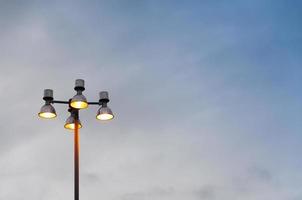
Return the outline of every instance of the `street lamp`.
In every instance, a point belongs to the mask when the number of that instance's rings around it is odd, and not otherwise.
[[[44,89],[44,95],[43,99],[45,103],[41,108],[38,114],[39,117],[47,119],[54,119],[57,115],[55,109],[52,105],[56,103],[59,104],[65,104],[69,105],[68,112],[70,112],[70,116],[68,117],[64,126],[67,129],[74,131],[74,199],[79,200],[79,130],[82,126],[79,117],[79,113],[80,109],[84,109],[88,108],[88,105],[99,105],[100,107],[97,112],[96,118],[103,121],[110,120],[114,118],[114,116],[111,110],[107,105],[109,101],[109,96],[107,91],[103,91],[99,93],[99,102],[88,102],[86,98],[82,93],[85,89],[84,84],[84,80],[78,78],[75,82],[75,87],[76,95],[68,101],[62,101],[54,100],[53,95],[53,90],[49,89]]]

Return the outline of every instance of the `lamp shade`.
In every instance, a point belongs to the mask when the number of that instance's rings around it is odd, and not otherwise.
[[[104,121],[113,119],[114,117],[112,110],[108,107],[100,107],[97,113],[96,119],[97,118],[99,120],[100,120]]]
[[[68,117],[64,126],[66,129],[73,130],[75,129],[75,119],[73,115],[72,115]],[[82,126],[80,120],[78,120],[78,127],[81,128],[82,128]]]
[[[86,98],[85,96],[81,94],[78,94],[74,96],[71,101],[70,106],[77,109],[84,109],[88,107],[88,103]]]
[[[55,118],[57,116],[56,113],[55,108],[50,104],[46,104],[42,106],[40,112],[38,114],[39,117],[47,119]]]

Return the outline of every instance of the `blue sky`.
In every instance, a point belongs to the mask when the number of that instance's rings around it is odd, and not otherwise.
[[[81,113],[81,120],[84,126],[81,130],[81,198],[117,200],[179,200],[215,200],[219,199],[230,200],[238,199],[249,200],[302,200],[301,151],[302,111],[301,78],[302,74],[301,63],[302,37],[300,24],[302,3],[297,1],[146,1],[129,0],[125,1],[0,1],[0,36],[1,102],[5,106],[0,114],[2,138],[0,142],[0,199],[12,200],[26,198],[35,200],[62,199],[72,199],[73,192],[72,151],[72,135],[62,128],[68,114],[65,106],[55,105],[58,115],[57,120],[47,121],[37,119],[37,113],[42,103],[43,88],[54,88],[55,99],[64,100],[74,95],[73,86],[75,78],[83,78],[86,82],[85,94],[89,101],[97,100],[98,91],[108,90],[111,98],[110,106],[117,116],[111,123],[101,123],[95,120],[96,108],[91,107]]]

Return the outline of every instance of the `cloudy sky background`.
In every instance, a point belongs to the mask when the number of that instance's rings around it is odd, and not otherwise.
[[[74,95],[74,79],[81,78],[86,80],[85,94],[89,101],[97,100],[99,91],[108,89],[111,99],[110,106],[117,116],[111,123],[102,123],[94,119],[98,107],[92,107],[81,112],[81,119],[84,127],[81,131],[81,156],[80,199],[136,200],[302,200],[302,194],[302,144],[302,103],[301,87],[302,67],[301,1],[254,0],[250,1],[143,1],[136,0],[112,1],[10,1],[0,0],[0,87],[1,91],[0,190],[0,199],[11,200],[29,199],[34,200],[62,200],[73,199],[73,135],[62,128],[68,115],[66,106],[55,105],[58,116],[56,120],[39,120],[37,114],[43,102],[42,97],[44,87],[54,89],[55,99],[66,100]]]

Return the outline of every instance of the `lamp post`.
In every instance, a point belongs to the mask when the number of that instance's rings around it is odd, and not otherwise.
[[[51,104],[64,104],[68,105],[68,112],[70,112],[70,116],[68,117],[64,126],[67,129],[74,131],[74,199],[79,200],[79,130],[82,126],[79,117],[79,110],[88,108],[88,105],[99,105],[100,107],[97,112],[96,119],[104,121],[113,119],[114,116],[111,110],[107,105],[109,101],[109,96],[107,91],[103,91],[99,93],[99,102],[88,102],[86,98],[82,93],[85,89],[84,84],[84,80],[78,78],[75,82],[74,90],[77,92],[75,96],[67,101],[54,100],[53,95],[53,90],[49,89],[44,89],[44,95],[43,100],[45,101],[45,105],[42,106],[38,116],[42,118],[51,119],[55,118],[57,115],[55,109]]]

